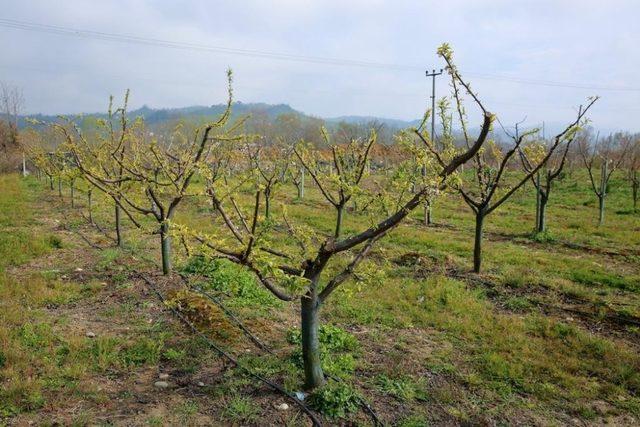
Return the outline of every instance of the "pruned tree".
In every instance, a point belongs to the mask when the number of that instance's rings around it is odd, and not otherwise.
[[[423,203],[425,196],[446,186],[460,165],[472,158],[486,140],[493,117],[474,96],[483,113],[483,123],[477,139],[462,151],[451,151],[439,156],[437,161],[442,167],[429,169],[434,173],[414,194],[409,191],[410,181],[406,180],[401,184],[407,191],[394,193],[396,206],[390,214],[380,213],[378,218],[371,217],[371,226],[346,235],[341,231],[342,217],[339,211],[355,193],[368,193],[362,182],[364,167],[370,148],[375,142],[375,132],[365,141],[352,141],[342,147],[332,149],[335,173],[321,171],[314,157],[315,152],[306,147],[297,146],[295,151],[327,200],[336,208],[334,232],[329,236],[316,227],[296,225],[283,208],[282,225],[274,224],[275,220],[266,221],[261,212],[263,193],[258,183],[254,183],[255,195],[247,213],[237,212],[234,201],[237,187],[215,185],[208,187],[208,193],[215,198],[215,206],[219,213],[215,218],[222,222],[222,227],[213,227],[213,234],[192,233],[194,237],[204,245],[209,256],[228,260],[244,266],[254,273],[262,285],[278,298],[285,301],[299,300],[303,359],[306,387],[312,389],[323,384],[325,379],[320,360],[319,325],[320,309],[340,286],[351,277],[376,243],[399,224],[417,207]],[[448,45],[443,45],[438,52],[453,70],[452,53]],[[417,162],[437,160],[425,155],[425,150],[420,150],[423,157]],[[458,72],[453,72],[453,78],[461,82]]]
[[[560,177],[565,166],[570,147],[576,136],[577,132],[574,131],[566,133],[560,146],[553,150],[551,155],[538,171],[532,174],[534,168],[553,146],[549,146],[546,141],[538,142],[518,148],[523,168],[526,173],[530,175],[530,179],[536,190],[536,215],[535,232],[542,233],[546,231],[546,210],[553,182]]]
[[[18,128],[18,118],[24,107],[24,98],[21,89],[0,81],[0,170],[12,170],[18,165],[21,152],[20,142]]]
[[[122,246],[123,242],[121,221],[122,213],[122,195],[133,185],[134,179],[125,175],[125,156],[130,153],[132,140],[141,132],[142,125],[141,121],[130,122],[127,111],[129,90],[125,94],[122,106],[115,109],[113,104],[114,98],[110,97],[106,119],[99,119],[96,123],[96,132],[88,136],[77,123],[67,117],[63,118],[63,123],[58,123],[51,125],[65,137],[65,148],[72,154],[79,171],[90,185],[101,191],[110,197],[114,204],[114,223],[115,239],[117,246]]]
[[[263,191],[265,202],[265,217],[269,219],[271,212],[271,203],[275,192],[280,185],[285,181],[290,163],[291,149],[287,149],[282,140],[277,139],[271,144],[265,144],[263,139],[258,138],[257,140],[246,143],[246,152],[250,164],[254,171]]]
[[[303,199],[305,195],[305,169],[301,162],[294,156],[289,157],[289,165],[287,169],[287,175],[296,188],[297,194],[297,199]]]
[[[640,188],[640,135],[633,135],[633,141],[629,150],[629,154],[625,163],[626,173],[626,177],[631,187],[631,193],[634,213],[638,211],[637,205]]]
[[[619,132],[601,140],[597,134],[594,140],[591,133],[585,133],[579,142],[578,149],[584,165],[588,173],[592,190],[598,199],[599,213],[598,225],[604,225],[605,203],[608,192],[608,186],[610,179],[613,174],[623,163],[626,158],[626,154],[631,147],[631,139],[628,134],[620,133]],[[595,173],[598,168],[600,172],[598,178]]]
[[[367,168],[370,151],[376,140],[376,134],[374,129],[366,140],[361,138],[353,139],[344,144],[333,144],[326,130],[322,130],[326,144],[331,148],[331,167],[327,169],[318,162],[319,154],[307,144],[299,144],[293,149],[297,158],[316,184],[324,198],[334,207],[336,214],[334,237],[337,238],[341,235],[346,204],[353,198],[357,197],[361,189],[359,185],[368,172]]]
[[[586,107],[581,106],[574,121],[552,139],[553,141],[538,162],[530,166],[522,176],[518,177],[513,185],[507,186],[504,181],[507,172],[512,165],[512,157],[519,152],[524,141],[539,130],[535,129],[520,133],[517,124],[515,135],[502,128],[512,140],[510,148],[503,147],[492,141],[484,149],[477,152],[473,157],[474,172],[472,181],[473,187],[460,183],[457,188],[459,193],[475,215],[475,225],[473,263],[473,271],[479,273],[481,269],[484,219],[510,198],[516,191],[542,168],[560,145],[575,134],[585,115],[598,98],[594,97],[589,99]],[[469,147],[467,119],[459,86],[453,78],[452,83],[455,108],[465,143]],[[472,93],[467,86],[467,93]]]
[[[121,131],[114,146],[109,142],[96,146],[87,141],[78,127],[74,126],[75,133],[70,132],[66,127],[62,127],[67,139],[67,145],[75,157],[77,163],[89,182],[113,198],[117,205],[138,228],[144,228],[140,217],[152,217],[157,225],[148,231],[160,236],[162,271],[168,275],[172,267],[171,234],[170,230],[171,222],[179,205],[188,195],[188,189],[197,171],[206,165],[212,141],[240,140],[242,136],[234,136],[242,121],[229,126],[232,101],[231,81],[233,75],[228,71],[229,94],[225,111],[217,120],[196,129],[191,136],[182,133],[182,127],[178,125],[166,142],[145,129],[143,120],[138,118],[131,127],[127,115],[126,106],[120,109]],[[105,163],[117,171],[115,175],[105,169]]]

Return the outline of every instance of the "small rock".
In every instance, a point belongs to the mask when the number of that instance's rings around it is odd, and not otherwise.
[[[279,410],[287,410],[289,409],[289,405],[286,403],[282,403],[278,405],[275,407]]]
[[[197,386],[202,387],[206,386],[205,385],[202,381],[198,381],[197,384]]]
[[[85,333],[86,337],[93,338],[97,335],[95,333],[91,331],[88,331]]]
[[[83,270],[82,268],[78,267],[74,270],[77,272],[82,272]]]
[[[164,381],[157,381],[154,383],[154,387],[158,388],[163,389],[167,388],[169,386],[168,382]]]
[[[297,391],[294,393],[297,399],[301,401],[304,401],[307,395],[306,393],[299,391]]]
[[[158,377],[161,380],[165,380],[169,378],[169,374],[165,373],[160,373]]]

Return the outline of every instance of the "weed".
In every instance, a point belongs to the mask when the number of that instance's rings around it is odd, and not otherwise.
[[[401,401],[426,400],[427,396],[425,389],[425,385],[421,381],[417,382],[409,377],[400,377],[392,378],[382,374],[377,377],[376,384],[379,390],[383,393],[392,396]]]
[[[126,365],[140,366],[141,365],[157,363],[162,349],[164,345],[162,341],[155,340],[148,338],[140,338],[139,340],[124,348],[121,353],[121,360]]]
[[[223,416],[232,421],[247,423],[252,423],[258,420],[259,409],[256,404],[247,397],[239,396],[234,396],[227,401],[226,406],[223,411]]]
[[[342,378],[346,378],[354,372],[356,367],[356,360],[351,352],[359,350],[359,344],[356,338],[344,330],[336,326],[326,324],[319,327],[319,337],[321,352],[321,361],[323,368],[328,374],[337,376]],[[292,355],[292,359],[298,366],[302,366],[301,333],[299,329],[295,328],[287,331],[287,338],[288,342],[295,345],[295,349]]]
[[[210,260],[202,256],[195,256],[190,258],[182,269],[183,273],[194,274],[205,276],[207,280],[203,287],[206,289],[232,295],[231,305],[242,307],[246,306],[249,307],[279,306],[280,304],[267,290],[257,283],[253,274],[247,271],[240,266],[227,261],[216,259]]]
[[[514,296],[507,299],[504,303],[504,307],[510,310],[519,312],[526,311],[532,307],[531,303],[527,297]]]

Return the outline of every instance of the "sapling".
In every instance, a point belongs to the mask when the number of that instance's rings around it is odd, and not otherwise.
[[[562,147],[554,151],[542,168],[530,177],[536,191],[536,217],[535,232],[542,233],[546,231],[546,209],[553,182],[560,177],[565,166],[568,153],[577,133],[573,132],[566,137]],[[539,161],[539,159],[544,157],[549,147],[545,144],[538,143],[538,144],[526,146],[519,150],[520,157],[522,161],[522,165],[525,171],[530,174],[534,167]],[[542,174],[544,180],[540,179]]]
[[[234,135],[241,122],[229,126],[232,105],[231,74],[229,70],[228,77],[228,97],[225,112],[216,120],[196,129],[192,135],[186,135],[179,124],[166,141],[147,130],[143,120],[138,117],[130,127],[125,107],[120,109],[121,132],[118,138],[107,138],[99,144],[94,144],[87,140],[76,125],[73,133],[65,127],[61,127],[67,138],[67,145],[75,157],[80,168],[89,182],[113,198],[118,208],[115,213],[124,212],[136,227],[142,228],[146,225],[141,221],[141,217],[152,217],[157,225],[148,231],[160,237],[162,268],[163,274],[169,274],[172,268],[172,258],[170,226],[179,204],[188,196],[188,189],[197,171],[206,164],[212,141],[239,140],[239,136]],[[107,122],[107,129],[112,130]]]
[[[580,140],[578,146],[580,155],[587,170],[589,177],[592,190],[598,199],[599,214],[598,219],[598,223],[601,227],[604,223],[605,207],[605,203],[608,193],[608,184],[613,174],[622,164],[625,161],[627,152],[631,147],[631,139],[628,134],[617,133],[606,138],[600,139],[598,134],[593,142],[590,134],[585,133]],[[594,173],[599,168],[599,175],[597,178]]]
[[[576,119],[554,138],[545,155],[510,188],[504,188],[503,178],[510,165],[511,159],[519,150],[525,139],[536,133],[537,128],[520,134],[516,126],[516,134],[512,135],[505,131],[514,142],[510,148],[505,148],[492,141],[484,148],[474,153],[473,160],[474,171],[471,188],[463,183],[457,184],[457,189],[463,199],[473,212],[475,216],[474,251],[473,256],[473,271],[479,273],[481,268],[483,231],[485,218],[506,201],[526,182],[540,170],[561,143],[568,138],[572,138],[587,112],[596,101],[598,97],[590,98],[586,107],[580,107]],[[470,141],[467,122],[467,116],[462,96],[462,88],[473,98],[476,98],[468,85],[456,77],[460,74],[455,66],[449,65],[448,70],[450,77],[456,114],[466,146],[470,146]],[[434,155],[439,156],[434,144],[423,137]]]

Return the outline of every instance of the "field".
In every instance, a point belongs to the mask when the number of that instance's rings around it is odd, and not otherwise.
[[[483,274],[472,274],[473,215],[455,193],[438,199],[434,209],[435,225],[422,226],[418,212],[374,248],[358,275],[335,293],[321,311],[324,370],[337,379],[305,400],[327,424],[373,425],[373,418],[360,404],[366,400],[383,423],[402,426],[445,425],[555,425],[633,425],[640,422],[640,215],[631,211],[627,183],[617,176],[611,181],[605,225],[597,226],[597,203],[583,170],[576,170],[558,182],[548,205],[549,233],[532,235],[535,203],[532,187],[526,186],[486,220]],[[85,197],[79,190],[74,208],[70,208],[68,186],[61,199],[44,181],[8,175],[0,177],[0,424],[194,425],[309,425],[309,419],[288,399],[247,374],[258,373],[294,392],[302,390],[297,309],[299,302],[279,302],[257,284],[251,274],[229,263],[187,256],[176,240],[176,274],[160,276],[158,236],[142,236],[125,221],[125,249],[114,248],[111,229],[112,207],[95,194],[93,217],[98,227],[88,224]],[[304,199],[297,201],[294,187],[285,186],[276,196],[275,217],[285,203],[289,216],[332,232],[316,208],[324,202],[316,189],[309,188]],[[193,199],[182,205],[175,222],[207,229],[211,215],[209,201]],[[368,221],[365,217],[346,212],[345,234]],[[241,369],[215,352],[212,342],[238,359]],[[174,314],[180,313],[203,334],[197,334],[182,323]],[[214,299],[206,299],[191,286],[205,291]]]

